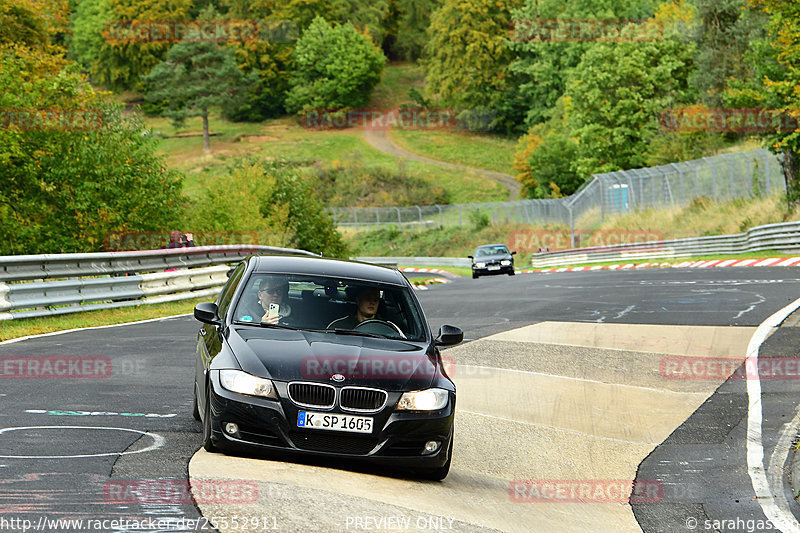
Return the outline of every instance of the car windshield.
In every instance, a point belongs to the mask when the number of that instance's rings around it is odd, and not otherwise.
[[[263,274],[253,273],[246,282],[233,315],[233,322],[285,326],[300,329],[322,331],[341,334],[356,334],[425,341],[426,333],[421,318],[410,290],[406,287],[328,277],[291,274]]]
[[[502,254],[507,254],[508,250],[506,246],[500,245],[496,246],[492,246],[480,247],[476,250],[475,256],[486,256]]]

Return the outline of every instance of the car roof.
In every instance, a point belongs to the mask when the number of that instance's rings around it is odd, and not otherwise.
[[[476,248],[477,249],[481,248],[494,247],[500,247],[498,246],[506,247],[506,245],[504,244],[484,244],[486,245],[481,245]]]
[[[302,274],[329,276],[399,285],[406,285],[405,277],[396,269],[362,262],[304,256],[273,256],[251,256],[251,260],[254,264],[253,273],[279,273]]]

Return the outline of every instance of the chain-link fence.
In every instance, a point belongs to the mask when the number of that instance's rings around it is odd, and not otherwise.
[[[504,202],[417,206],[357,208],[329,208],[336,225],[358,229],[391,226],[401,230],[442,226],[470,226],[482,220],[494,224],[510,222],[537,224],[551,223],[569,225],[572,230],[578,221],[582,227],[604,221],[605,217],[653,207],[681,207],[700,197],[707,197],[716,201],[727,201],[740,197],[766,196],[786,189],[780,158],[764,149],[756,149],[661,166],[608,173],[595,175],[570,197],[556,199],[545,199]]]

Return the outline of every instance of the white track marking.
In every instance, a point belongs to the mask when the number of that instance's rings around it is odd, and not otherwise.
[[[0,429],[0,434],[16,431],[47,429],[56,429],[60,430],[67,429],[92,430],[118,431],[134,433],[149,437],[153,440],[153,443],[149,446],[140,450],[125,452],[118,452],[91,454],[61,455],[33,456],[28,456],[20,455],[16,456],[6,455],[0,455],[1,459],[55,459],[86,458],[110,456],[117,456],[137,454],[153,451],[164,446],[166,441],[164,437],[158,434],[125,428],[107,427],[77,426],[29,426],[27,427],[13,427]]]
[[[758,351],[769,334],[771,329],[778,326],[792,313],[800,307],[800,298],[772,315],[759,325],[748,346],[746,364],[748,404],[747,437],[747,459],[748,473],[759,504],[767,518],[784,533],[800,533],[800,525],[792,514],[783,508],[784,502],[783,490],[773,493],[768,482],[764,465],[764,451],[762,437],[762,409],[761,386],[758,371]]]

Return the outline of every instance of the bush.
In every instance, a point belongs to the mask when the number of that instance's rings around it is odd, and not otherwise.
[[[318,108],[365,107],[369,101],[371,92],[380,79],[386,59],[382,51],[374,46],[368,37],[358,33],[351,23],[342,24],[332,27],[321,17],[316,17],[298,41],[294,54],[296,69],[291,76],[286,106],[289,111],[294,112]]]
[[[97,94],[71,67],[64,68],[50,57],[22,47],[8,46],[0,49],[0,86],[7,87],[0,95],[0,109],[20,109],[29,111],[29,118],[38,109],[49,109],[52,113],[50,121],[37,124],[23,123],[0,129],[0,234],[0,255],[100,251],[109,233],[160,230],[178,222],[183,201],[180,193],[182,175],[167,168],[156,152],[156,143],[137,116],[123,118],[122,107]]]
[[[422,178],[410,175],[401,167],[396,171],[381,167],[366,167],[358,161],[343,165],[337,165],[320,169],[316,173],[315,188],[321,199],[326,205],[340,207],[368,207],[448,204],[449,200],[447,193],[442,187],[433,185]]]

